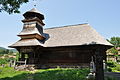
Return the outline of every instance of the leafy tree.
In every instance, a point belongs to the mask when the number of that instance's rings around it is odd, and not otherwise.
[[[9,54],[13,54],[13,51],[11,50],[9,50]]]
[[[5,11],[10,14],[13,13],[20,13],[19,9],[20,7],[23,3],[27,3],[29,1],[27,0],[0,0],[0,12]]]
[[[109,40],[108,41],[112,44],[113,44],[115,48],[120,47],[120,37],[113,37]]]
[[[114,55],[118,53],[118,50],[113,47],[114,48],[109,49],[108,51],[109,53],[113,53]]]
[[[107,51],[110,53],[113,53],[116,59],[117,62],[118,56],[118,49],[116,48],[120,47],[120,37],[113,37],[109,40],[106,41],[108,41],[115,46]]]

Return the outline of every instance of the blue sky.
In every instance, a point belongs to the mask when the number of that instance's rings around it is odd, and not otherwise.
[[[37,0],[37,4],[36,8],[45,16],[45,20],[44,21],[46,25],[45,24],[44,28],[56,27],[68,25],[73,25],[77,24],[88,23],[98,32],[107,39],[114,36],[119,36],[120,38],[120,0]],[[20,9],[21,13],[19,14],[15,14],[9,15],[8,13],[4,12],[0,13],[0,46],[5,47],[6,47],[10,45],[20,39],[17,35],[22,29],[23,25],[24,24],[20,21],[24,19],[22,15],[24,13],[29,10],[33,8],[33,2],[34,1],[30,0],[30,2],[26,4],[23,4]]]

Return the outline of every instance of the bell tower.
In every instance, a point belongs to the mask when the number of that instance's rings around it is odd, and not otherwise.
[[[20,37],[21,37],[21,39],[12,45],[8,47],[10,47],[15,48],[20,51],[24,52],[28,52],[25,50],[31,51],[27,48],[35,46],[43,46],[43,45],[45,38],[43,32],[43,26],[46,24],[43,23],[44,17],[44,15],[39,12],[39,11],[34,8],[32,9],[29,11],[28,11],[23,14],[24,18],[25,19],[21,21],[24,23],[22,31],[17,35]]]
[[[21,37],[21,39],[28,39],[35,38],[39,40],[44,40],[45,38],[43,35],[43,27],[45,24],[43,22],[44,19],[44,15],[43,15],[38,11],[34,8],[32,9],[29,11],[28,11],[25,13],[23,15],[25,19],[21,21],[24,23],[23,30],[17,35]]]
[[[43,27],[45,24],[43,23],[44,17],[44,15],[42,14],[34,8],[32,9],[31,10],[26,12],[23,14],[24,18],[22,21],[24,24],[23,23],[23,28],[22,30],[18,35],[21,39],[15,43],[8,47],[16,48],[19,52],[19,53],[21,56],[19,59],[19,61],[22,61],[27,60],[27,63],[30,64],[35,64],[39,58],[38,59],[39,51],[38,53],[39,48],[43,47],[44,41],[45,39],[43,31]],[[25,55],[29,55],[28,56],[26,59]]]

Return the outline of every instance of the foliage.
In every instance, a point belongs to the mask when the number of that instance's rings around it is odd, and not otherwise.
[[[14,58],[0,58],[0,65],[4,64],[8,64],[10,61],[11,59],[12,61],[16,59]]]
[[[120,37],[111,37],[111,39],[110,40],[106,40],[108,41],[115,46],[110,49],[106,51],[108,52],[106,53],[112,53],[115,57],[116,61],[118,61],[118,49],[120,46]]]
[[[114,66],[112,69],[113,72],[120,72],[120,64],[117,64],[115,68]]]
[[[8,49],[1,47],[0,48],[0,55],[3,54],[9,54],[7,53],[11,54],[19,52],[15,49]]]
[[[5,64],[7,64],[7,60],[5,59],[0,59],[0,65]]]
[[[112,72],[112,68],[117,66],[115,65],[118,64],[112,61],[108,61],[107,64],[107,71]]]
[[[113,44],[115,48],[120,47],[120,37],[113,37],[109,40],[108,41],[112,44]]]
[[[120,47],[120,37],[111,37],[111,39],[110,40],[106,40],[109,42],[114,45],[114,47],[108,50],[108,52],[116,54],[118,54],[117,46],[118,47]]]
[[[9,52],[9,50],[4,48],[0,48],[0,54],[8,54]]]
[[[27,3],[29,1],[27,0],[0,0],[0,12],[3,11],[5,11],[10,14],[13,13],[19,13],[20,11],[19,10],[20,6],[24,3]]]
[[[108,61],[107,64],[108,67],[116,67],[116,62],[110,61]]]
[[[120,64],[117,63],[112,61],[108,61],[107,63],[107,67],[109,72],[120,72]]]
[[[108,67],[107,70],[108,72],[112,72],[112,68]]]
[[[7,49],[0,49],[0,54],[8,54],[9,52],[9,50]]]
[[[118,54],[118,50],[113,47],[107,51],[110,53],[111,53],[115,54],[113,55]]]

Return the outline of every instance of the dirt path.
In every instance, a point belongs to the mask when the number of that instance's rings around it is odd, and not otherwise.
[[[120,72],[105,72],[105,76],[114,77],[118,80],[120,80]]]

